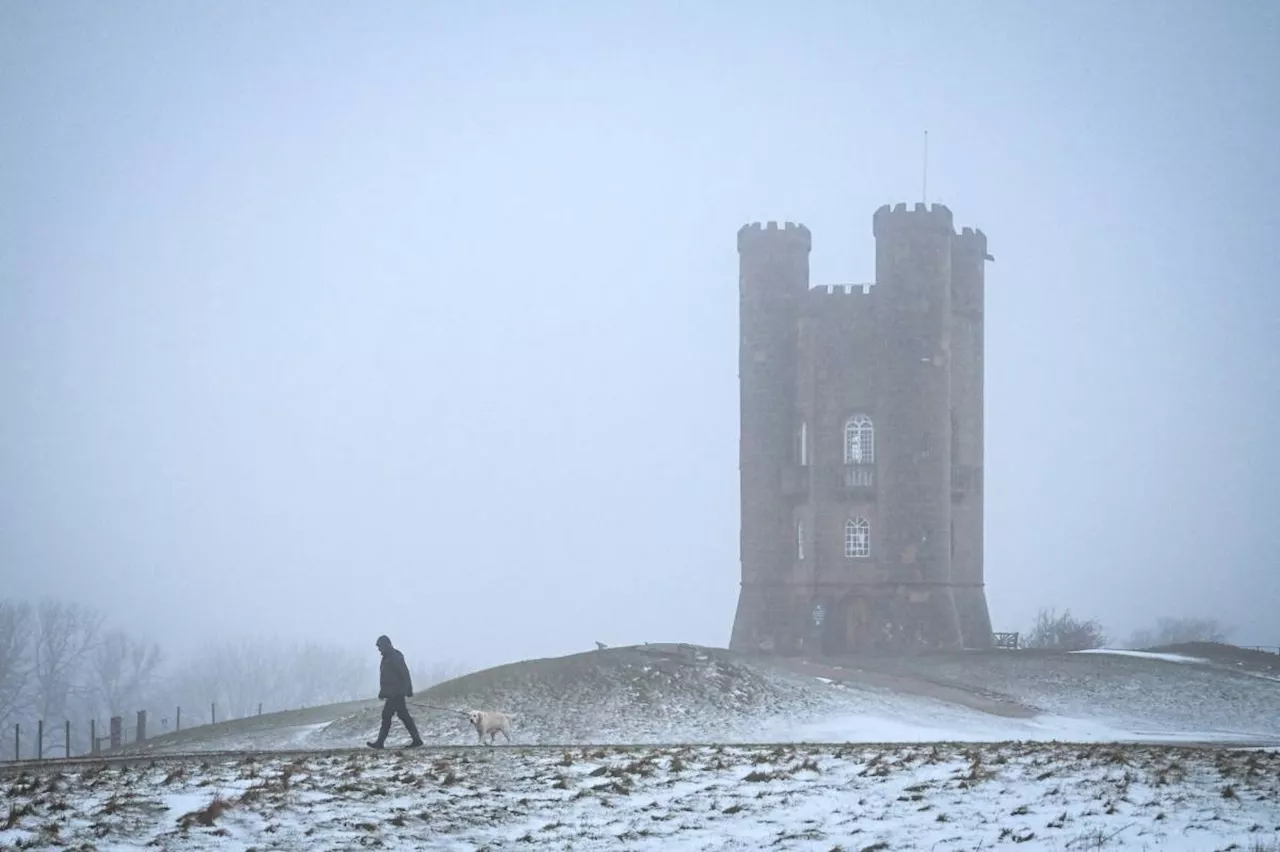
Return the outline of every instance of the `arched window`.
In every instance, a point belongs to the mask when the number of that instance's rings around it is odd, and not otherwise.
[[[845,526],[845,557],[850,559],[859,558],[868,558],[870,554],[870,523],[866,518],[858,517],[847,520]]]
[[[807,444],[807,422],[801,421],[796,438],[797,443],[796,450],[796,458],[800,466],[804,467],[808,465]]]
[[[846,422],[844,432],[844,458],[845,464],[872,464],[874,460],[874,429],[872,421],[867,415],[859,414],[849,418]]]
[[[804,560],[804,544],[805,532],[803,520],[797,522],[797,558],[800,560]]]

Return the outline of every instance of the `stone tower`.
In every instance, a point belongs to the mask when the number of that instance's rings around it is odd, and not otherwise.
[[[898,204],[875,212],[876,282],[870,286],[809,287],[810,231],[792,223],[744,226],[738,233],[740,264],[740,441],[742,586],[730,644],[734,650],[818,654],[988,647],[992,641],[982,568],[983,366],[983,297],[985,262],[990,259],[983,233],[966,227],[957,235],[947,207]]]

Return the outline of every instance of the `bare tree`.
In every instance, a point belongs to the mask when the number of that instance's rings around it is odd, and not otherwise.
[[[255,714],[259,705],[265,710],[291,709],[343,700],[359,689],[357,667],[354,657],[337,648],[316,643],[292,644],[273,637],[254,636],[239,638],[209,645],[186,664],[172,683],[173,697],[184,706],[198,708],[195,715],[183,718],[200,719],[211,703],[217,704],[219,719],[238,718]]]
[[[1075,651],[1101,647],[1106,641],[1105,633],[1100,623],[1095,619],[1085,621],[1072,617],[1068,609],[1060,616],[1056,615],[1056,610],[1047,610],[1042,608],[1038,613],[1036,622],[1026,641],[1026,647],[1031,648]]]
[[[96,611],[73,603],[45,600],[36,608],[36,625],[34,643],[34,679],[36,687],[36,710],[41,718],[55,719],[64,715],[70,696],[80,686],[84,667],[98,640],[104,618]]]
[[[254,637],[227,642],[215,649],[206,660],[212,681],[216,686],[213,698],[226,713],[225,718],[241,718],[255,713],[257,705],[268,701],[271,693],[277,690],[283,670],[280,664],[279,648]]]
[[[273,651],[252,640],[242,639],[205,644],[194,656],[182,661],[163,682],[163,702],[166,707],[181,707],[184,728],[210,722],[211,705],[216,705],[216,720],[226,720],[254,714],[258,702],[267,702],[266,694],[274,689],[278,671],[272,656]]]
[[[109,716],[124,715],[127,711],[138,709],[154,684],[162,661],[160,645],[137,640],[121,630],[115,630],[105,635],[92,654],[92,685],[95,695]]]
[[[209,645],[182,666],[167,683],[165,701],[183,707],[183,721],[188,725],[206,721],[211,703],[216,703],[218,719],[230,719],[255,714],[260,703],[265,713],[375,697],[378,690],[378,660],[376,654],[362,655],[341,646],[314,641],[292,642],[273,637],[258,636],[233,639]],[[414,688],[418,690],[465,673],[464,667],[436,664],[414,669]]]
[[[1147,627],[1133,631],[1125,644],[1128,649],[1139,650],[1155,647],[1158,643],[1154,629]]]
[[[21,711],[27,697],[27,688],[31,672],[30,651],[33,623],[31,606],[24,602],[4,600],[0,602],[0,723],[7,721],[10,716]]]
[[[352,700],[368,696],[369,664],[354,653],[342,647],[315,642],[307,642],[282,649],[281,658],[287,670],[278,683],[279,688],[268,699],[274,709],[294,709]]]
[[[418,666],[413,669],[412,678],[415,690],[421,691],[437,684],[451,680],[469,673],[469,669],[462,665],[450,663],[433,663]]]
[[[1216,619],[1197,617],[1163,617],[1158,619],[1155,628],[1144,628],[1134,632],[1127,644],[1131,648],[1137,649],[1196,642],[1206,642],[1221,643],[1226,641],[1233,628],[1224,627]]]

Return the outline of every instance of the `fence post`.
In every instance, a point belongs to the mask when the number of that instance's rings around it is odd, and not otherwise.
[[[65,753],[65,757],[69,759],[71,756],[71,724],[69,720],[65,720],[64,735]]]
[[[96,718],[91,718],[90,723],[90,736],[91,744],[90,754],[95,756],[100,752],[98,739],[96,735]]]
[[[14,748],[14,760],[16,761],[20,760],[20,723],[15,723]]]
[[[147,714],[145,710],[137,710],[136,735],[136,742],[140,744],[146,740],[146,726]]]
[[[37,760],[42,760],[44,722],[41,718],[38,722],[37,755]]]
[[[176,718],[175,731],[181,731],[181,708],[179,705],[176,709]]]
[[[118,716],[113,716],[110,720],[110,748],[115,749],[120,747],[122,743],[122,717]]]
[[[211,724],[216,724],[216,702],[211,703]]]

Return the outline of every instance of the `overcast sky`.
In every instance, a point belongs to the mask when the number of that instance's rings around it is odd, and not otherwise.
[[[1273,2],[586,2],[10,2],[0,7],[0,596],[78,598],[179,650],[209,636],[275,632],[369,647],[385,631],[417,662],[432,659],[482,665],[648,639],[727,644],[738,592],[737,227],[753,220],[800,220],[813,230],[812,284],[872,280],[875,207],[921,197],[921,133],[930,131],[929,196],[990,237],[987,289],[986,584],[995,628],[1027,630],[1040,605],[1100,618],[1119,637],[1161,615],[1207,615],[1236,626],[1237,641],[1280,645],[1280,524],[1277,520],[1280,293],[1280,5]]]

